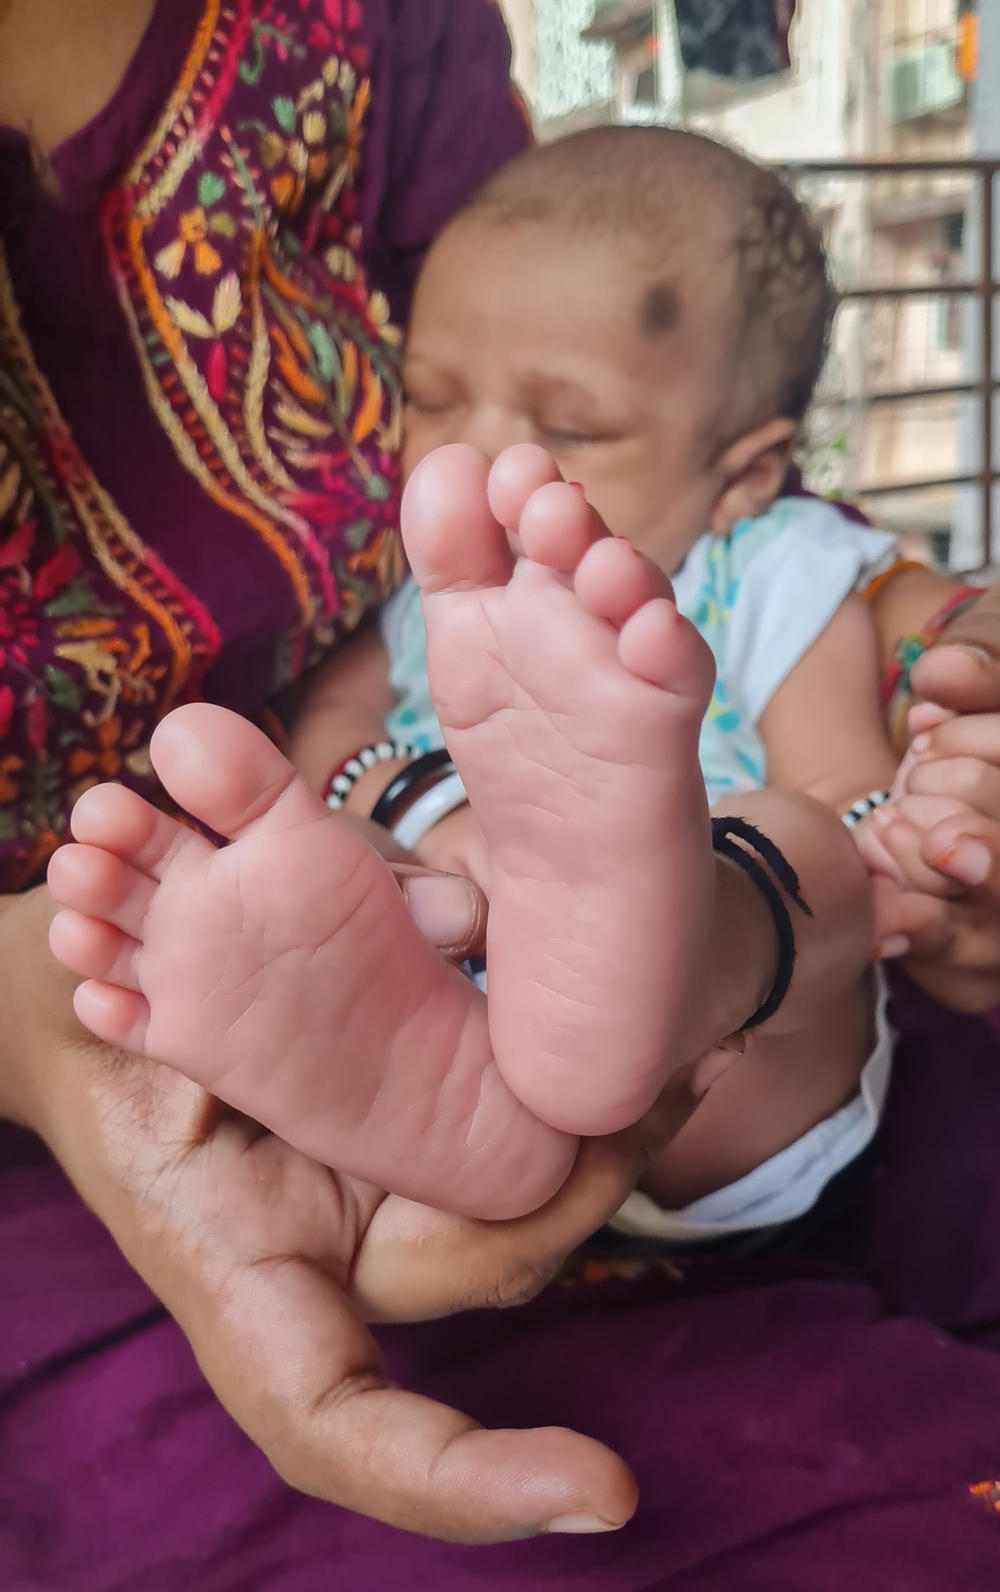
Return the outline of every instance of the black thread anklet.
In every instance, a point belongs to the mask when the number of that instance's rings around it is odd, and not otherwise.
[[[762,1004],[740,1030],[746,1031],[760,1026],[776,1013],[785,999],[792,980],[796,959],[795,935],[791,917],[782,895],[783,890],[794,906],[810,918],[812,912],[800,895],[798,875],[775,843],[748,821],[737,818],[720,817],[711,819],[713,850],[732,862],[746,874],[762,896],[772,916],[778,943],[778,967],[770,992]]]

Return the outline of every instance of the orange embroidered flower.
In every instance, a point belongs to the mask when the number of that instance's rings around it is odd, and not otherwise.
[[[980,1500],[995,1513],[1000,1514],[1000,1481],[994,1480],[988,1480],[976,1484],[970,1485],[968,1490],[971,1496]]]
[[[222,259],[215,247],[208,241],[209,231],[209,218],[203,206],[199,205],[181,216],[177,238],[160,251],[155,258],[156,268],[165,276],[172,280],[179,275],[189,250],[193,250],[195,270],[201,275],[210,276],[222,267]]]
[[[97,751],[81,748],[76,749],[70,755],[68,764],[70,773],[76,776],[93,771],[98,771],[107,778],[117,777],[122,765],[118,749],[121,738],[121,722],[116,716],[98,724],[96,729]]]
[[[24,766],[22,760],[15,756],[11,755],[0,758],[0,803],[12,803],[18,797],[18,786],[9,776],[22,770]]]

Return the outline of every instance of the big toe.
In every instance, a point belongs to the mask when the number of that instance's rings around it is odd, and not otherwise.
[[[428,455],[415,469],[404,492],[401,514],[403,540],[410,566],[422,592],[429,593],[504,585],[509,579],[513,563],[505,532],[490,509],[487,493],[490,463],[484,455],[464,444],[451,444]]]
[[[156,729],[151,744],[152,763],[165,789],[181,807],[215,832],[232,839],[280,809],[282,821],[290,824],[315,817],[316,803],[279,750],[261,731],[237,714],[209,704],[195,703],[174,710]]]

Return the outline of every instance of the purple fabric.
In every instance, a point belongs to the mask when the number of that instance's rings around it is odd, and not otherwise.
[[[895,1592],[943,1592],[995,1586],[1000,1565],[1000,1515],[975,1488],[1000,1473],[1000,1356],[992,1352],[1000,1307],[1000,1231],[996,1147],[1000,1134],[1000,1071],[996,1035],[984,1024],[952,1018],[905,992],[900,1016],[903,1038],[883,1139],[882,1163],[861,1220],[831,1235],[826,1253],[747,1264],[702,1264],[680,1285],[660,1275],[552,1288],[530,1308],[383,1333],[392,1366],[410,1383],[498,1424],[568,1422],[609,1441],[628,1457],[643,1487],[638,1519],[615,1538],[556,1539],[478,1550],[423,1543],[293,1494],[279,1481],[208,1394],[183,1340],[31,1137],[0,1129],[3,1196],[0,1235],[0,1583],[5,1592],[172,1592],[189,1585],[203,1592],[429,1589],[445,1592],[536,1584],[556,1592],[586,1583],[616,1592],[841,1591],[846,1585]]]

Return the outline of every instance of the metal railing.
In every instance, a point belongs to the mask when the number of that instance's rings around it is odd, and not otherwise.
[[[864,499],[951,488],[976,487],[981,511],[980,542],[983,566],[993,562],[993,488],[1000,475],[994,464],[994,425],[993,400],[998,384],[994,371],[994,302],[997,291],[994,239],[994,182],[1000,167],[1000,160],[960,159],[880,160],[783,163],[781,168],[792,182],[813,178],[848,178],[860,180],[947,175],[967,177],[978,196],[978,275],[956,281],[935,281],[922,284],[876,283],[844,288],[839,295],[842,303],[864,303],[931,297],[971,299],[979,304],[979,369],[977,377],[964,381],[876,391],[864,394],[864,404],[878,405],[924,399],[964,397],[975,401],[979,469],[858,485],[857,495]],[[850,403],[849,396],[833,400],[820,398],[820,402]]]

